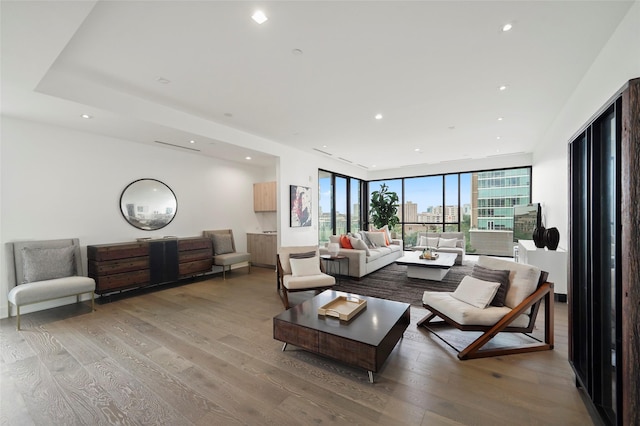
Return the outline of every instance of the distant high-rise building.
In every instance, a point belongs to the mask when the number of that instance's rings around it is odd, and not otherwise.
[[[501,170],[473,173],[471,184],[472,199],[471,208],[471,227],[482,230],[492,230],[513,229],[513,206],[530,203],[530,168],[517,169]]]

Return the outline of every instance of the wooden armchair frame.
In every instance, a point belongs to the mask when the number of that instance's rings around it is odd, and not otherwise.
[[[552,350],[554,346],[553,312],[553,283],[547,282],[548,273],[542,270],[536,290],[513,309],[493,326],[473,325],[462,325],[451,319],[447,315],[428,305],[423,303],[423,306],[431,312],[416,324],[424,327],[451,347],[458,352],[458,358],[462,360],[548,350]],[[463,331],[479,331],[484,333],[462,350],[455,347],[434,331],[430,326],[447,324]],[[480,349],[498,334],[503,332],[521,333],[536,341],[528,344],[491,349]],[[544,342],[529,334],[533,331],[540,306],[544,300],[545,321],[544,328]],[[530,309],[528,326],[524,327],[513,327],[509,326],[516,318],[528,310]],[[439,321],[432,321],[437,317],[442,319]]]
[[[284,274],[279,254],[277,254],[276,270],[277,274],[277,291],[283,303],[285,309],[290,309],[288,294],[290,292],[309,291],[314,290],[318,294],[322,291],[332,288],[332,286],[316,287],[307,288],[291,289],[287,289],[284,284],[283,279],[285,274]],[[320,271],[325,274],[325,269],[323,264],[321,260],[319,260],[320,264]]]

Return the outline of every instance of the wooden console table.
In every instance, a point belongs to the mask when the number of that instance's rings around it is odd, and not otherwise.
[[[213,251],[211,238],[202,237],[160,239],[141,242],[132,242],[98,245],[91,245],[87,247],[88,266],[88,275],[96,281],[96,288],[95,293],[102,294],[111,293],[128,289],[180,281],[178,280],[212,271],[213,261]]]

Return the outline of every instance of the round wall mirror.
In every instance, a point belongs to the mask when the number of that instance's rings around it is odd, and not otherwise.
[[[155,230],[160,229],[168,225],[175,217],[177,210],[177,200],[175,194],[167,185],[160,181],[153,179],[141,179],[133,182],[126,187],[122,193],[120,200],[120,207],[124,218],[133,226],[139,229],[146,230]]]

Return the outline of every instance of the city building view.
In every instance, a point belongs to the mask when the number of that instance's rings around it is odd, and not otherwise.
[[[402,239],[406,250],[416,245],[418,232],[464,232],[467,253],[509,256],[513,254],[514,238],[514,206],[529,206],[531,189],[531,168],[521,168],[408,178],[369,182],[368,197],[383,184],[387,185],[390,191],[396,192],[400,199],[397,215],[401,222],[393,229],[398,237]],[[339,235],[360,230],[361,203],[352,201],[360,200],[361,180],[336,175],[322,170],[319,177],[319,240],[321,244],[328,241],[331,234]],[[520,218],[518,237],[530,239],[536,219],[529,214],[524,218]]]

